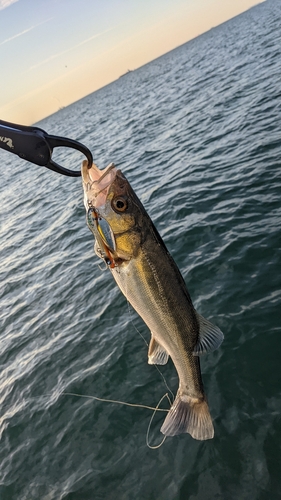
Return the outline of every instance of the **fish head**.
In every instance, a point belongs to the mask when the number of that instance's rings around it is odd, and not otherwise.
[[[84,193],[84,203],[87,214],[87,222],[96,239],[96,248],[97,254],[107,262],[111,267],[115,267],[123,262],[127,261],[136,256],[139,247],[141,236],[138,229],[137,218],[139,213],[138,200],[128,181],[123,175],[121,171],[116,169],[115,165],[112,162],[105,170],[100,170],[94,163],[89,170],[86,160],[82,166],[82,177]]]

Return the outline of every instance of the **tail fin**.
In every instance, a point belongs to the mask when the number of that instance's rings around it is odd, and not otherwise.
[[[189,433],[194,439],[203,440],[212,439],[214,435],[214,429],[207,402],[205,400],[201,401],[197,399],[193,398],[177,393],[176,398],[161,428],[162,433],[167,436],[172,436],[184,433]]]

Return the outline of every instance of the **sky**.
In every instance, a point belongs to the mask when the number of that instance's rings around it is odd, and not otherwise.
[[[261,2],[263,0],[0,0],[0,64],[1,70],[0,119],[16,123],[30,125],[89,94],[115,80],[129,69],[134,70],[199,35]]]

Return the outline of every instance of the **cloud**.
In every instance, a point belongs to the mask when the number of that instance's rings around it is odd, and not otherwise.
[[[0,10],[2,10],[8,7],[12,4],[18,1],[19,0],[0,0]]]
[[[46,90],[51,87],[55,84],[66,78],[69,79],[70,74],[77,72],[83,68],[87,68],[89,61],[81,63],[83,64],[77,66],[68,72],[67,75],[63,74],[50,81],[39,87],[36,87],[36,89],[33,89],[27,93],[18,97],[12,101],[8,102],[4,106],[0,107],[0,117],[2,112],[6,110],[6,111],[13,108],[13,106],[19,105],[38,94]],[[95,57],[89,60],[94,60],[95,58],[99,58],[115,49],[115,48],[110,49]],[[89,40],[98,36],[102,34],[101,32],[99,35],[95,35],[79,43],[78,46],[88,42]],[[77,46],[67,49],[71,50]]]
[[[39,26],[49,21],[54,18],[48,18],[47,20],[43,21],[42,22],[30,27],[15,35],[14,35],[11,37],[0,42],[0,46],[5,44],[27,33]],[[3,1],[5,0],[0,0],[0,2]],[[14,1],[18,1],[19,0],[12,0]]]
[[[14,39],[21,36],[30,31],[35,27],[33,26],[29,28],[9,38],[4,40],[5,41],[0,42],[0,46],[4,44],[9,42]]]
[[[56,53],[44,60],[37,64],[32,66],[25,72],[23,73],[26,73],[43,65],[54,59],[63,55],[70,52],[70,51],[74,50],[79,47],[100,36],[113,30],[113,28],[110,28],[102,32],[92,36],[77,44],[63,51]]]

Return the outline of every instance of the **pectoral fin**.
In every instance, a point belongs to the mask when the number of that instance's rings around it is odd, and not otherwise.
[[[202,316],[196,312],[197,319],[199,324],[199,338],[197,343],[193,351],[193,355],[197,356],[203,354],[207,352],[211,352],[217,349],[221,344],[223,340],[224,336],[220,329],[207,320]]]
[[[158,342],[152,334],[149,346],[148,355],[148,364],[154,364],[163,365],[167,363],[169,356],[167,352]]]

